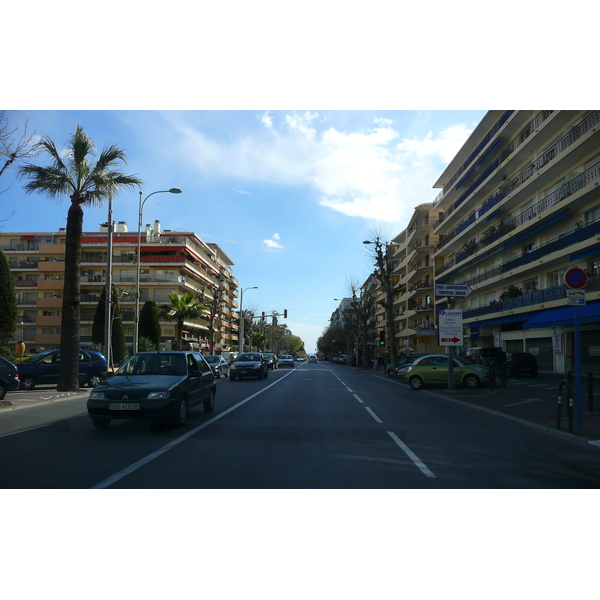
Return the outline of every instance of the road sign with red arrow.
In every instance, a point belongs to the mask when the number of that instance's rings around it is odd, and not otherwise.
[[[438,325],[439,345],[444,346],[452,346],[463,345],[462,311],[454,310],[438,310]]]

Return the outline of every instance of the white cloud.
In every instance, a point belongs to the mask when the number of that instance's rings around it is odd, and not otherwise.
[[[275,233],[272,237],[273,238],[269,239],[263,240],[263,242],[267,248],[274,249],[283,248],[283,247],[279,242],[280,238],[279,234]]]
[[[453,125],[436,133],[431,132],[421,137],[404,138],[393,120],[385,118],[375,118],[371,128],[358,131],[341,131],[332,127],[319,131],[323,121],[317,112],[287,114],[281,118],[266,111],[260,118],[265,130],[245,132],[242,136],[227,142],[217,142],[189,124],[178,124],[182,152],[200,170],[211,174],[282,185],[311,185],[321,205],[349,216],[392,223],[407,223],[416,205],[433,200],[437,194],[432,185],[472,132],[466,125]],[[268,248],[281,248],[276,239],[263,240]]]

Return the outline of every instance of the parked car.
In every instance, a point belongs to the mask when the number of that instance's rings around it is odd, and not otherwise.
[[[276,370],[278,366],[278,359],[276,355],[272,353],[263,353],[263,356],[267,359],[268,363],[268,368],[272,370]]]
[[[31,390],[37,385],[54,384],[58,382],[60,363],[60,350],[50,350],[32,356],[18,365],[20,384],[20,389]],[[94,387],[103,381],[106,377],[108,369],[106,358],[99,352],[88,350],[79,350],[79,384]]]
[[[437,354],[419,356],[412,364],[406,365],[398,371],[398,378],[402,381],[406,382],[415,390],[419,390],[426,385],[446,385],[448,381],[448,371],[449,359],[447,355]],[[475,388],[491,383],[492,379],[490,368],[479,364],[467,357],[454,357],[453,370],[455,382],[469,388]]]
[[[220,355],[213,355],[204,357],[206,361],[212,369],[215,376],[218,380],[222,376],[226,377],[229,373],[230,364]]]
[[[235,379],[241,379],[245,377],[257,377],[260,381],[264,378],[268,377],[268,362],[261,353],[255,352],[250,353],[243,353],[238,356],[230,367],[229,376],[231,381],[235,381]]]
[[[412,364],[416,359],[425,355],[421,354],[415,354],[411,355],[408,355],[398,358],[398,366],[396,369],[396,374],[397,376],[399,371],[408,365]],[[387,374],[393,375],[393,371]]]
[[[16,365],[4,358],[0,356],[0,399],[3,399],[8,391],[18,390],[20,385],[18,369]]]
[[[284,367],[284,366],[293,368],[295,367],[294,360],[292,356],[288,354],[285,354],[280,357],[278,362],[279,366],[280,367]]]
[[[214,411],[216,387],[213,371],[200,353],[187,351],[175,351],[173,352],[145,352],[137,353],[124,363],[113,376],[94,388],[91,392],[87,404],[88,414],[96,427],[101,428],[108,426],[112,419],[152,419],[182,425],[186,422],[189,409],[202,403],[205,412]]]
[[[471,358],[474,362],[488,366],[494,361],[496,356],[502,349],[499,347],[476,347],[470,348],[467,352],[467,357]]]
[[[523,375],[530,375],[534,377],[538,377],[538,367],[536,359],[532,354],[524,352],[516,352],[512,353],[507,353],[507,363],[510,376]]]

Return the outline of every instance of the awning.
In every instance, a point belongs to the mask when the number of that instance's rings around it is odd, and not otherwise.
[[[483,319],[469,324],[470,328],[489,325],[497,325],[506,323],[517,322],[522,322],[526,321],[537,313],[527,312],[529,313],[524,313],[500,317],[490,318]]]
[[[523,329],[543,328],[550,327],[574,325],[574,306],[566,306],[561,308],[551,309],[540,312],[523,324]],[[596,323],[600,322],[600,302],[595,302],[578,307],[579,323]]]

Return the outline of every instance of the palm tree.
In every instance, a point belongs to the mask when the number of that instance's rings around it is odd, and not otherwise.
[[[175,293],[167,296],[170,304],[160,306],[160,312],[163,317],[176,322],[176,336],[175,338],[177,350],[181,350],[181,342],[183,335],[184,320],[197,320],[208,309],[205,305],[197,301],[195,295],[191,293],[185,293],[181,295]]]
[[[28,180],[24,187],[27,193],[39,192],[52,198],[69,195],[71,203],[68,213],[66,232],[64,294],[63,300],[60,343],[61,359],[57,390],[62,391],[78,391],[78,364],[80,321],[80,286],[81,244],[84,205],[101,205],[104,199],[115,195],[123,188],[132,188],[143,184],[139,178],[125,174],[115,168],[118,162],[127,163],[124,151],[115,145],[105,146],[94,165],[93,160],[96,154],[96,148],[92,140],[85,134],[82,126],[78,125],[62,156],[51,139],[44,136],[37,146],[41,153],[50,159],[50,166],[23,165],[20,169],[20,176]]]

